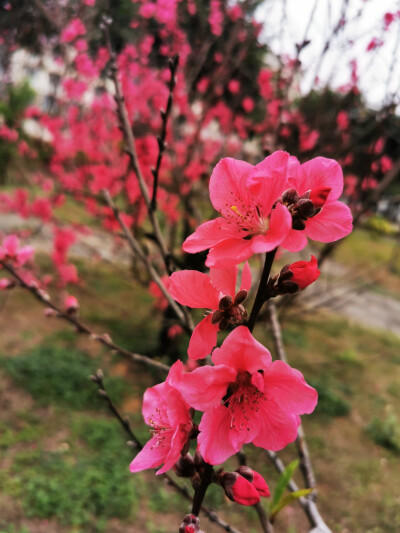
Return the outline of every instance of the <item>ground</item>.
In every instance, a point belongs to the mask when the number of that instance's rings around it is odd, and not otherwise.
[[[113,533],[173,533],[189,506],[151,472],[132,475],[127,467],[136,452],[126,444],[127,437],[109,413],[88,376],[100,367],[104,370],[106,385],[115,401],[129,417],[139,437],[145,441],[149,435],[142,421],[140,395],[150,385],[162,379],[158,375],[145,373],[141,367],[129,365],[100,347],[92,340],[76,335],[67,325],[56,319],[45,319],[40,305],[22,292],[14,291],[0,294],[0,408],[0,533],[86,533],[106,531]],[[283,322],[285,343],[289,359],[319,391],[319,405],[314,415],[303,417],[318,484],[318,506],[332,531],[344,533],[392,533],[400,528],[400,479],[398,475],[398,456],[400,452],[400,338],[391,332],[364,326],[326,309],[309,310],[287,315]],[[131,282],[127,273],[104,262],[88,262],[81,257],[78,262],[86,282],[75,291],[81,303],[82,319],[100,333],[109,332],[116,342],[140,353],[155,354],[158,346],[157,333],[161,321],[154,312],[153,301],[144,288]],[[336,261],[346,269],[358,269],[362,274],[379,265],[381,276],[372,288],[385,298],[391,289],[392,302],[400,293],[399,263],[387,264],[395,243],[363,232],[339,248]],[[213,487],[206,503],[243,532],[259,531],[255,509],[240,507],[227,501],[218,487]],[[276,531],[294,533],[308,531],[306,521],[297,505],[293,504],[277,516]],[[262,473],[273,489],[279,479],[262,450],[249,446],[245,448],[251,465]],[[272,347],[268,332],[262,324],[255,329],[255,337]],[[280,454],[288,462],[296,456],[290,445]],[[208,533],[222,531],[203,518],[203,527]],[[368,268],[364,268],[366,249],[368,253]],[[301,484],[298,471],[294,477]],[[49,268],[42,257],[43,268]],[[184,355],[184,339],[181,348]]]

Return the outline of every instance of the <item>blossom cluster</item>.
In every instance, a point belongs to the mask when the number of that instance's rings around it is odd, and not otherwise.
[[[210,196],[212,204],[221,216],[199,226],[183,245],[185,251],[193,253],[209,249],[206,263],[210,268],[209,274],[188,270],[173,273],[168,280],[168,288],[172,297],[182,305],[209,310],[193,331],[188,348],[188,357],[197,360],[209,357],[203,365],[187,372],[182,361],[176,361],[171,368],[166,381],[147,390],[144,397],[143,414],[146,423],[151,427],[152,437],[131,463],[131,472],[162,466],[156,473],[163,473],[175,466],[188,454],[190,439],[197,439],[197,453],[209,465],[220,465],[248,443],[269,450],[277,451],[296,439],[301,415],[312,413],[317,403],[317,391],[308,385],[300,372],[281,360],[273,361],[270,353],[252,334],[244,304],[252,283],[251,268],[248,261],[253,254],[274,251],[280,246],[296,252],[306,247],[307,237],[324,242],[332,242],[349,234],[353,225],[349,208],[338,200],[343,190],[342,168],[335,161],[320,157],[302,164],[285,152],[277,151],[256,166],[229,158],[221,160],[213,171],[210,181]],[[278,275],[272,276],[263,290],[264,299],[305,289],[319,277],[317,259],[313,255],[310,261],[300,261],[284,266]],[[241,473],[220,473],[216,482],[222,485],[228,497],[240,503],[259,501],[257,490]],[[217,332],[230,331],[218,348]],[[238,265],[243,262],[241,281],[237,287]],[[199,423],[195,424],[194,411],[203,413]]]

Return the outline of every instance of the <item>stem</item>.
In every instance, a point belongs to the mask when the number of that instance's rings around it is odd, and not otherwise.
[[[266,300],[266,289],[271,269],[277,250],[277,248],[274,249],[266,254],[265,259],[264,268],[261,276],[259,285],[253,306],[247,325],[248,329],[252,332],[254,328],[256,320],[261,309]]]
[[[153,173],[154,180],[153,185],[153,190],[151,202],[151,208],[154,212],[157,207],[157,193],[159,174],[163,156],[165,150],[166,144],[167,129],[168,119],[170,115],[172,106],[173,92],[176,83],[175,76],[179,61],[179,57],[177,53],[173,58],[170,58],[169,63],[170,74],[169,91],[167,103],[165,111],[161,111],[162,123],[162,128],[161,133],[157,140],[158,140],[159,151],[156,164],[156,167]]]
[[[212,465],[206,463],[204,469],[200,484],[196,490],[194,495],[192,509],[192,514],[198,516],[207,490],[212,481],[213,469]]]

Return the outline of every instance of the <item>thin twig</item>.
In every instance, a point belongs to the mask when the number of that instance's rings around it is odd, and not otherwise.
[[[11,274],[14,279],[18,281],[19,285],[24,289],[28,291],[39,301],[47,307],[52,309],[56,314],[57,317],[65,320],[76,327],[76,330],[80,333],[84,333],[108,348],[116,352],[128,360],[140,363],[166,373],[169,371],[169,366],[154,360],[146,356],[131,352],[115,344],[107,334],[99,335],[94,332],[88,327],[78,320],[76,316],[62,311],[49,299],[48,295],[44,293],[36,287],[28,284],[23,279],[10,264],[5,261],[1,260],[0,265]]]
[[[161,135],[157,138],[159,150],[156,164],[156,168],[152,171],[154,177],[152,198],[151,203],[151,208],[154,212],[157,207],[157,193],[160,169],[164,152],[166,146],[167,126],[172,107],[173,96],[173,92],[176,82],[175,76],[179,62],[179,55],[175,54],[173,58],[170,58],[168,64],[170,72],[169,91],[166,109],[165,111],[161,111],[162,125]]]
[[[315,477],[311,462],[310,456],[303,429],[301,423],[298,429],[298,435],[296,440],[296,444],[300,460],[300,464],[305,482],[307,488],[315,489],[316,485]],[[285,349],[283,343],[281,329],[277,315],[275,305],[270,299],[267,303],[268,318],[272,333],[275,351],[278,358],[286,363],[288,362]],[[313,498],[315,498],[315,493],[313,493]]]
[[[98,385],[100,396],[106,401],[111,412],[119,422],[126,433],[134,444],[136,449],[140,451],[143,447],[143,445],[132,430],[129,419],[121,414],[109,395],[104,385],[103,374],[101,370],[98,370],[95,375],[90,376],[93,382]],[[228,533],[241,533],[240,531],[231,526],[214,512],[204,506],[201,506],[201,511],[207,516],[210,521],[215,523]],[[176,482],[167,472],[161,475],[167,482],[172,487],[186,499],[192,502],[192,498],[186,487],[183,487]]]
[[[126,145],[126,150],[129,157],[131,168],[137,176],[139,187],[147,208],[148,214],[154,233],[154,235],[164,261],[167,272],[172,274],[171,263],[173,259],[171,254],[168,249],[161,231],[155,212],[152,208],[152,204],[145,179],[142,173],[135,145],[135,140],[128,114],[122,89],[118,74],[118,68],[116,60],[116,56],[112,48],[108,27],[105,31],[107,41],[107,45],[110,53],[110,65],[111,75],[115,88],[115,99],[117,106],[118,114]]]
[[[104,190],[103,193],[107,204],[112,210],[134,255],[138,257],[143,263],[154,281],[157,285],[182,324],[189,332],[192,332],[194,328],[189,314],[185,315],[182,308],[171,296],[151,262],[143,250],[141,246],[124,222],[117,207],[114,203],[108,190]]]
[[[266,294],[267,284],[274,259],[276,254],[277,248],[266,254],[264,266],[262,274],[260,280],[259,285],[253,306],[247,325],[248,329],[252,332],[254,328],[256,320],[261,309],[266,300]]]

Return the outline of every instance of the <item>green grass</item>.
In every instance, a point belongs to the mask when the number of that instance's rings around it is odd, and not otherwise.
[[[400,455],[400,425],[397,417],[394,413],[390,413],[385,417],[374,417],[368,425],[366,429],[369,436],[375,443],[388,449]]]
[[[86,353],[69,347],[59,346],[52,344],[45,344],[32,349],[27,353],[12,357],[0,357],[0,367],[13,379],[14,383],[32,395],[39,405],[63,405],[71,409],[98,409],[105,403],[96,395],[96,386],[90,382],[89,377],[101,364],[100,360],[92,358]],[[128,389],[128,384],[119,377],[109,377],[107,381],[107,387],[112,397],[119,403]]]

